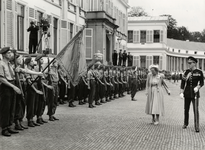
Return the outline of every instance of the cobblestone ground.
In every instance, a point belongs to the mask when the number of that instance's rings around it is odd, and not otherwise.
[[[202,88],[201,92],[200,107],[200,133],[195,133],[193,121],[193,108],[190,109],[190,124],[188,128],[184,130],[182,129],[183,121],[183,100],[179,98],[179,83],[174,83],[166,82],[172,91],[171,96],[165,95],[165,116],[160,118],[160,124],[156,126],[151,124],[151,116],[144,114],[146,101],[145,91],[141,91],[137,93],[136,97],[138,101],[130,101],[130,94],[124,97],[105,104],[96,108],[92,109],[87,108],[87,105],[78,105],[74,108],[67,107],[67,104],[58,106],[56,116],[61,120],[48,123],[39,127],[32,128],[23,131],[18,134],[7,137],[0,136],[0,150],[195,150],[204,150],[205,148],[205,88]],[[48,119],[46,115],[43,118]]]

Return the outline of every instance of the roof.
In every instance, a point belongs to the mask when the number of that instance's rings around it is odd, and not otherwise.
[[[128,21],[168,21],[168,17],[166,16],[144,16],[140,17],[128,17]]]
[[[190,50],[201,51],[205,51],[205,43],[200,42],[184,41],[180,40],[170,39],[167,38],[167,46],[170,47],[179,49]]]

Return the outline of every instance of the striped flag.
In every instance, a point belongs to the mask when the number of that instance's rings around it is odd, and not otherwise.
[[[85,51],[85,46],[83,42],[83,31],[85,27],[83,27],[70,41],[59,53],[56,57],[55,59],[56,59],[66,73],[68,78],[69,78],[71,82],[75,87],[78,83],[81,75],[82,76],[87,70],[86,60]]]

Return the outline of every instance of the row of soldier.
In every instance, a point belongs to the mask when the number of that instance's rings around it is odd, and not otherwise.
[[[49,121],[59,120],[54,116],[58,105],[58,100],[62,101],[65,96],[66,87],[67,89],[67,99],[69,103],[68,107],[75,107],[73,102],[78,99],[80,105],[85,104],[88,100],[89,108],[94,108],[93,101],[96,105],[100,105],[103,103],[108,102],[116,98],[124,96],[123,92],[131,93],[131,99],[135,101],[134,97],[137,91],[145,88],[146,76],[146,71],[139,70],[134,67],[120,67],[106,66],[97,63],[88,66],[88,71],[80,78],[79,82],[75,87],[66,76],[66,74],[60,66],[57,61],[54,61],[48,69],[43,69],[44,60],[40,54],[34,59],[37,63],[36,67],[34,61],[31,57],[27,57],[24,61],[21,56],[12,51],[9,47],[6,47],[1,49],[0,53],[3,58],[0,62],[0,80],[1,84],[0,97],[0,120],[2,131],[2,135],[9,136],[18,132],[17,130],[22,130],[41,125],[48,122],[42,117],[44,115],[46,104],[48,109],[47,114],[49,117]],[[26,114],[27,123],[28,127],[23,123],[24,115]],[[11,128],[13,123],[15,123],[15,130]],[[23,61],[26,66],[26,70],[22,65]],[[36,121],[33,120],[36,116]]]
[[[79,83],[75,86],[71,84],[69,84],[68,94],[67,92],[68,97],[69,107],[73,107],[77,106],[72,103],[76,100],[80,101],[79,102],[79,105],[82,105],[88,102],[88,108],[92,108],[96,107],[92,104],[99,105],[103,103],[110,102],[110,101],[120,97],[123,97],[126,92],[131,95],[131,100],[133,101],[137,100],[134,97],[137,91],[139,90],[143,90],[144,89],[146,85],[145,84],[146,80],[147,70],[143,70],[137,69],[136,71],[136,67],[132,67],[110,66],[106,66],[99,63],[95,63],[88,66],[88,70],[87,71],[80,79]],[[60,85],[59,103],[64,104],[63,100],[65,96],[65,91],[61,93],[61,89],[63,90],[66,85]],[[62,81],[60,84],[64,84]]]
[[[25,62],[26,67],[22,68],[23,58],[14,51],[8,47],[1,48],[0,54],[2,54],[2,59],[0,62],[0,80],[1,84],[0,88],[0,125],[2,129],[2,135],[6,136],[10,136],[20,132],[16,130],[23,130],[29,128],[23,124],[23,120],[26,113],[27,124],[29,127],[33,127],[42,125],[48,122],[42,118],[47,104],[48,109],[47,114],[49,117],[49,121],[53,121],[58,120],[54,115],[57,107],[58,93],[58,86],[59,78],[58,69],[58,65],[57,61],[53,61],[52,65],[44,72],[45,74],[42,73],[42,69],[43,60],[42,55],[38,55],[35,59],[37,62],[37,66],[34,65],[34,61],[31,57],[27,57],[24,62]],[[15,131],[12,127],[13,123],[15,123]],[[37,117],[36,121],[34,121],[34,117]]]

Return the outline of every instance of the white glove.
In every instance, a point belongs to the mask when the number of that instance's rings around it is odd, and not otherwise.
[[[196,93],[199,91],[198,87],[195,87],[194,90],[195,94]]]
[[[182,93],[180,93],[180,98],[183,99],[184,99],[184,94]]]

